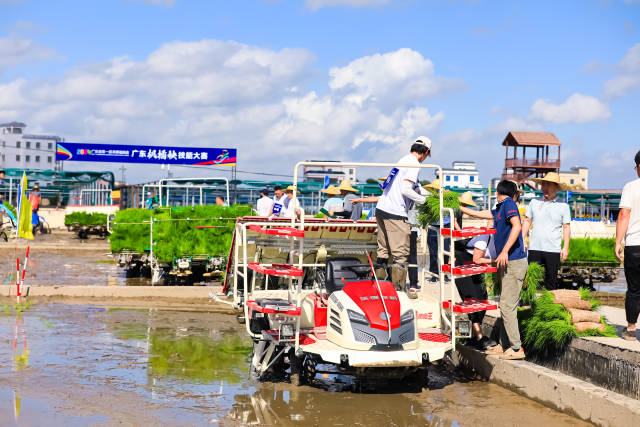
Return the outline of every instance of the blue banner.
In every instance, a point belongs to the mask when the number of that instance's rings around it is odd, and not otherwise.
[[[324,179],[323,188],[323,189],[327,189],[329,187],[330,183],[330,179],[328,175],[325,175]]]
[[[127,145],[111,144],[80,143],[56,142],[56,161],[77,161],[100,162],[135,163],[168,164],[199,165],[211,165],[236,166],[237,156],[237,149],[186,147],[174,147]]]

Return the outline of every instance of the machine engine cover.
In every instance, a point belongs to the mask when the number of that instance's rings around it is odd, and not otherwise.
[[[331,294],[328,302],[327,319],[327,339],[335,344],[349,349],[368,350],[396,350],[417,348],[415,312],[409,298],[403,293],[398,293],[390,282],[379,282],[380,288],[386,307],[386,313],[375,281],[363,280],[364,281],[347,282],[342,291],[337,291]],[[391,340],[389,340],[389,327],[391,327]]]

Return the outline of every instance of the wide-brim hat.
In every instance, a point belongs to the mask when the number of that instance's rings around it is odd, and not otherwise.
[[[33,190],[39,190],[40,188],[37,184],[33,186],[32,189]]]
[[[440,183],[440,179],[436,178],[430,183],[423,186],[424,189],[437,191],[438,190],[439,190],[441,185]]]
[[[567,190],[568,186],[560,181],[560,177],[558,173],[554,172],[549,172],[542,178],[533,178],[531,179],[532,181],[540,184],[543,182],[548,182],[553,183],[558,185],[560,190]]]
[[[285,191],[289,191],[293,192],[294,190],[294,189],[293,185],[288,186],[285,190]],[[299,194],[300,194],[300,191],[296,189],[296,193]]]
[[[340,185],[337,188],[340,190],[348,191],[353,192],[358,192],[358,190],[352,187],[350,181],[351,180],[346,179],[342,181],[341,181]]]
[[[462,193],[459,197],[459,202],[464,205],[477,207],[477,204],[473,201],[473,197],[470,191],[469,191]]]
[[[326,189],[323,189],[320,191],[326,193],[324,194],[332,195],[336,195],[340,194],[340,190],[336,187],[333,185],[329,185]]]

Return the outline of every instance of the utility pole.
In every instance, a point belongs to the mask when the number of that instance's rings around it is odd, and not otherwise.
[[[117,170],[121,171],[121,184],[124,185],[126,180],[126,168],[124,164],[122,164],[122,166]]]

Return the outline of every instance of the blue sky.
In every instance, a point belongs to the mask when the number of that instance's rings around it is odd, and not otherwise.
[[[428,135],[434,143],[433,161],[447,167],[454,160],[477,160],[483,184],[501,172],[505,150],[499,145],[509,129],[553,131],[562,142],[563,170],[578,164],[591,168],[591,187],[619,188],[632,177],[632,158],[638,148],[640,97],[640,1],[624,0],[509,2],[449,0],[262,0],[258,1],[118,0],[68,1],[0,0],[0,49],[6,53],[0,60],[0,121],[19,120],[28,124],[29,131],[55,133],[74,141],[173,145],[234,146],[239,149],[239,170],[290,174],[296,161],[312,158],[347,160],[386,161],[402,157],[414,135]],[[130,181],[147,181],[164,174],[156,165],[127,172]],[[115,170],[119,165],[97,164],[91,167]],[[86,163],[64,167],[82,169]]]

